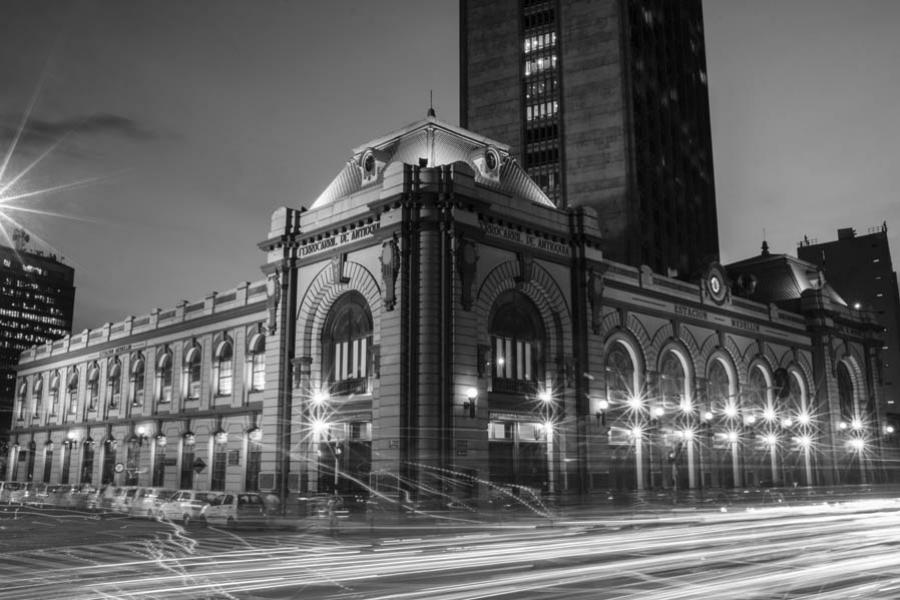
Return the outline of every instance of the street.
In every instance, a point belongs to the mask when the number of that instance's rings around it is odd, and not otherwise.
[[[60,598],[378,598],[385,599],[540,598],[679,599],[698,598],[896,598],[900,592],[900,554],[896,553],[900,505],[894,500],[867,500],[842,503],[746,508],[729,511],[683,509],[657,513],[632,513],[595,520],[583,514],[567,520],[523,519],[478,530],[442,526],[382,537],[353,527],[331,537],[326,528],[315,532],[280,529],[227,531],[214,528],[182,528],[172,524],[117,518],[78,518],[32,512],[13,518],[1,512],[5,547],[0,559],[1,599],[14,600]],[[32,531],[24,548],[17,548],[18,532]]]

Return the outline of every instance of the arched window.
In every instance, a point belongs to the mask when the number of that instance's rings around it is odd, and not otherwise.
[[[323,380],[328,382],[331,393],[337,395],[357,393],[364,393],[368,391],[368,378],[371,371],[371,354],[373,323],[370,310],[363,296],[357,292],[347,292],[340,297],[331,308],[324,324],[321,342],[323,357]]]
[[[214,356],[214,377],[216,388],[216,395],[221,396],[226,396],[231,395],[233,383],[233,346],[231,340],[226,338],[217,346]]]
[[[264,389],[265,385],[265,336],[261,334],[256,334],[250,340],[248,347],[247,361],[248,365],[249,379],[251,386],[251,391],[260,391]]]
[[[543,352],[546,342],[546,336],[542,320],[536,306],[523,294],[513,289],[502,294],[494,305],[493,314],[489,327],[493,352],[492,378],[492,391],[522,393],[534,393],[537,383],[543,375]]]
[[[201,390],[201,361],[202,355],[201,348],[198,344],[193,344],[186,349],[183,364],[183,381],[182,390],[183,396],[187,399],[195,399],[199,398]]]
[[[78,374],[77,367],[73,367],[69,373],[67,380],[68,409],[69,415],[76,415],[78,411]]]
[[[689,403],[690,399],[687,397],[686,386],[687,379],[684,366],[680,357],[675,351],[670,350],[666,353],[660,366],[660,389],[663,405],[667,412],[672,410],[681,409],[686,411],[690,409]]]
[[[27,384],[27,380],[23,379],[20,384],[18,389],[16,409],[16,418],[20,421],[24,420],[25,412],[25,406],[27,398],[27,392],[28,388]]]
[[[50,416],[54,416],[57,415],[59,407],[60,379],[59,372],[55,371],[51,377],[50,384]]]
[[[737,416],[738,412],[738,406],[731,394],[731,385],[728,372],[721,360],[714,360],[710,363],[707,375],[707,395],[710,405],[711,410],[717,414],[723,415],[728,418],[733,418]]]
[[[108,399],[108,407],[111,409],[117,409],[121,400],[121,363],[118,357],[114,357],[108,362],[107,381],[109,394]]]
[[[157,360],[156,371],[156,379],[157,401],[160,403],[168,403],[172,401],[172,389],[173,369],[172,354],[168,349],[164,349],[160,354]]]
[[[639,391],[634,389],[635,368],[630,353],[621,343],[615,343],[611,347],[606,359],[605,369],[606,375],[606,397],[612,409],[624,406]]]
[[[852,378],[848,366],[843,362],[838,362],[837,367],[837,380],[838,394],[840,414],[843,420],[849,423],[856,417],[854,406]]]
[[[754,417],[761,416],[767,420],[771,420],[770,414],[775,410],[771,405],[767,379],[761,368],[757,366],[750,370],[747,387],[745,391],[745,396],[748,401],[750,410]]]
[[[43,376],[38,376],[36,377],[32,391],[33,407],[33,416],[36,420],[40,416],[42,409],[43,378]]]
[[[130,374],[131,402],[132,406],[139,407],[143,405],[145,378],[145,364],[143,355],[140,353],[136,353],[133,358]]]
[[[90,365],[88,369],[87,380],[88,404],[88,410],[96,411],[99,399],[99,387],[100,369],[96,362]]]
[[[787,381],[787,416],[793,419],[798,415],[803,414],[809,415],[809,408],[806,404],[805,394],[803,392],[803,384],[800,378],[800,374],[793,371],[789,371]]]

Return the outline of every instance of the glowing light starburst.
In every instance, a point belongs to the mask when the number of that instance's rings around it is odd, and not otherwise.
[[[98,182],[107,178],[103,177],[91,177],[69,182],[29,190],[27,176],[45,161],[75,130],[69,130],[52,143],[21,169],[11,174],[11,167],[14,163],[13,159],[26,132],[28,123],[34,111],[43,83],[43,73],[37,86],[5,152],[0,167],[0,239],[8,245],[18,250],[23,243],[34,237],[46,245],[50,246],[22,222],[12,215],[17,212],[45,216],[93,222],[93,219],[86,219],[21,204],[26,201],[34,202],[49,195]],[[11,234],[6,226],[10,226],[14,230],[20,230],[23,234]]]

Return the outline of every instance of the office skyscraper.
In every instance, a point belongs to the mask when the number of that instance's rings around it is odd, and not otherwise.
[[[16,371],[21,350],[68,335],[71,331],[74,299],[74,269],[61,263],[55,256],[36,253],[0,246],[0,434],[8,430],[13,419],[12,408],[15,395]]]
[[[559,207],[589,206],[599,213],[607,257],[633,265],[648,264],[657,272],[691,278],[719,256],[701,0],[461,0],[461,126],[510,144],[520,163]]]

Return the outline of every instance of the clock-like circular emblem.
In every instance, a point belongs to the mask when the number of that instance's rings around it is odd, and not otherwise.
[[[489,171],[493,171],[497,168],[498,164],[498,158],[495,152],[491,148],[485,152],[485,161],[486,167]]]
[[[721,267],[715,266],[708,273],[706,282],[708,292],[711,298],[715,303],[720,304],[724,302],[727,294],[727,290],[724,273],[722,272]]]

